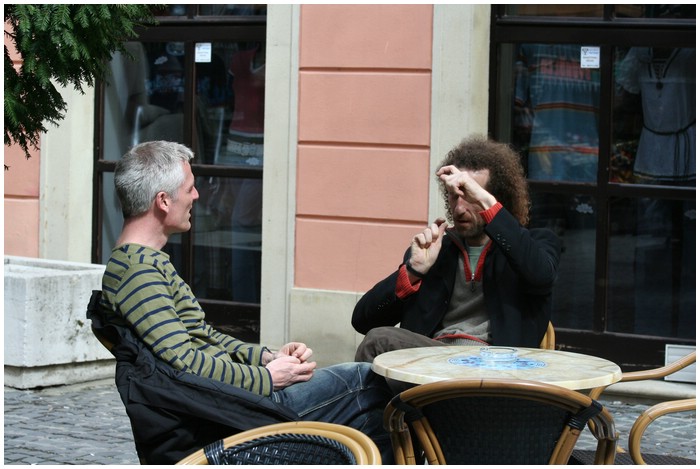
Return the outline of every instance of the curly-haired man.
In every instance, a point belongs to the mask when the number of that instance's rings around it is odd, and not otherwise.
[[[352,319],[353,328],[366,336],[356,351],[356,361],[372,361],[378,354],[395,349],[448,344],[474,345],[483,344],[537,347],[545,333],[551,314],[551,296],[558,269],[561,247],[560,239],[549,229],[527,229],[530,204],[526,180],[518,155],[510,146],[482,137],[472,137],[463,141],[446,155],[436,174],[443,190],[448,221],[440,217],[414,237],[398,269],[367,292],[356,305]]]

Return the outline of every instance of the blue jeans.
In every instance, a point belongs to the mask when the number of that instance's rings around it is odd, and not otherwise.
[[[377,445],[381,453],[383,464],[394,464],[394,457],[388,432],[383,427],[383,411],[392,396],[384,378],[374,373],[371,369],[369,363],[344,363],[315,370],[312,379],[306,382],[298,383],[272,393],[271,398],[276,402],[284,405],[298,413],[300,420],[321,421],[345,425],[361,431],[370,437]]]

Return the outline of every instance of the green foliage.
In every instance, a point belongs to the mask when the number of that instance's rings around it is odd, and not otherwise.
[[[83,94],[85,87],[92,87],[97,79],[104,79],[108,62],[115,51],[126,52],[122,43],[136,37],[135,28],[154,23],[150,5],[134,5],[130,4],[112,5],[93,4],[79,5],[51,4],[32,5],[6,4],[4,8],[5,26],[5,37],[11,41],[24,60],[18,69],[12,61],[7,47],[5,47],[4,90],[5,145],[18,144],[29,158],[29,146],[37,148],[41,132],[46,132],[45,122],[56,125],[64,117],[66,105],[54,83],[64,88],[70,85]]]

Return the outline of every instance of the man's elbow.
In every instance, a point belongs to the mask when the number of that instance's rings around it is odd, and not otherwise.
[[[371,328],[367,326],[367,321],[364,321],[360,315],[354,314],[351,320],[352,327],[360,334],[366,334]]]

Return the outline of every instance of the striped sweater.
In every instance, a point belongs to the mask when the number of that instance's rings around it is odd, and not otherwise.
[[[269,372],[261,363],[262,355],[266,348],[256,344],[249,344],[219,332],[205,322],[204,313],[190,288],[179,275],[164,252],[136,244],[125,244],[114,249],[106,267],[102,285],[102,306],[108,323],[128,326],[154,353],[157,357],[177,369],[231,384],[261,395],[270,395],[273,389],[272,379]]]

